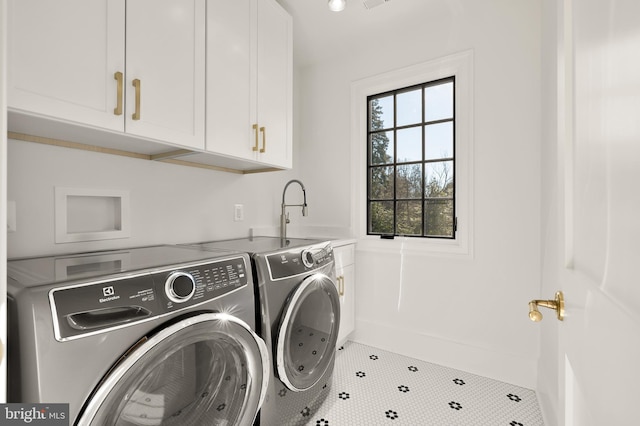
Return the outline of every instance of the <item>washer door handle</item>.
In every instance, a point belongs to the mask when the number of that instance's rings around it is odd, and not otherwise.
[[[149,317],[152,313],[148,310],[139,306],[127,306],[123,307],[118,307],[106,308],[67,315],[67,321],[70,326],[77,330],[86,331],[104,328],[140,320]]]

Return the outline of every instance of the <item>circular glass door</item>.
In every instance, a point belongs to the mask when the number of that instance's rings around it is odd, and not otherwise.
[[[327,275],[319,273],[308,277],[295,289],[288,299],[282,316],[278,333],[276,352],[277,370],[280,380],[290,389],[294,391],[302,391],[308,389],[317,383],[334,361],[340,316],[339,296],[334,281]]]
[[[86,406],[79,420],[78,425],[112,425],[116,426],[151,425],[239,425],[252,424],[266,393],[268,381],[268,352],[265,344],[244,322],[230,315],[215,313],[205,313],[184,319],[141,341],[124,356],[105,377]]]

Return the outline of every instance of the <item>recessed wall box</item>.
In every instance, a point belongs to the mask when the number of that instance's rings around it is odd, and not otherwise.
[[[55,243],[61,243],[78,242],[111,239],[126,238],[130,236],[129,217],[129,191],[98,189],[55,187]]]

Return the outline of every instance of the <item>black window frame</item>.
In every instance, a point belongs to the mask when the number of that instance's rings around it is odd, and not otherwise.
[[[456,169],[457,165],[456,156],[457,141],[456,120],[456,79],[455,75],[367,96],[367,130],[366,134],[367,154],[366,180],[367,184],[367,222],[366,229],[367,235],[386,237],[396,236],[438,239],[455,240],[457,231],[456,192]],[[425,121],[425,88],[448,83],[453,83],[452,100],[452,118]],[[427,126],[452,122],[453,139],[452,156],[425,160],[425,135]],[[425,193],[426,187],[425,181],[426,177],[425,168],[429,163],[440,163],[449,160],[452,164],[452,192],[450,196],[444,197],[427,197]],[[426,207],[429,202],[437,202],[443,200],[451,201],[452,205],[451,235],[427,235],[425,223]],[[422,115],[420,123],[397,126],[397,95],[421,89]],[[421,159],[417,161],[398,162],[397,131],[416,127],[420,127],[422,140]],[[397,170],[399,166],[410,166],[413,165],[421,165],[421,198],[399,198],[397,192]],[[421,234],[404,234],[398,233],[398,201],[421,201]],[[372,130],[371,100],[384,98],[393,95],[393,127]],[[372,169],[392,166],[394,179],[392,198],[372,198]],[[393,202],[393,233],[375,232],[371,230],[372,220],[372,202],[386,202]],[[393,162],[378,164],[372,164],[372,134],[393,132]]]

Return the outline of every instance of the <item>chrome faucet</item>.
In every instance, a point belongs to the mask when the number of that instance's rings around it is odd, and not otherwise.
[[[285,185],[282,196],[281,214],[280,221],[280,236],[282,240],[286,240],[286,225],[290,223],[289,214],[285,212],[287,207],[302,207],[302,215],[307,217],[308,209],[306,199],[306,190],[303,183],[300,181],[295,179],[291,180]],[[285,201],[285,197],[288,186],[294,182],[299,184],[302,190],[303,194],[303,204],[299,204],[287,205]]]

